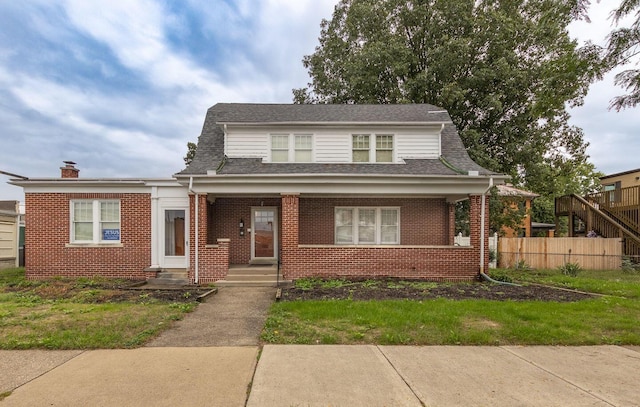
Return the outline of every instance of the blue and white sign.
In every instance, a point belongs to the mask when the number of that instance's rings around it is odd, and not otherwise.
[[[103,229],[102,232],[102,240],[108,241],[119,240],[120,240],[120,230],[118,229]]]

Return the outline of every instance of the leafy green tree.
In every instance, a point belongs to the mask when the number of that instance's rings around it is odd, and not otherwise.
[[[626,65],[636,59],[636,66],[640,49],[640,0],[622,0],[620,6],[613,12],[612,16],[614,24],[619,25],[621,19],[635,13],[636,19],[631,23],[630,27],[621,27],[616,29],[609,34],[606,53],[606,59],[610,66]],[[628,93],[624,95],[615,97],[610,104],[610,108],[614,108],[618,111],[625,108],[634,107],[640,103],[640,69],[628,69],[618,73],[615,77],[615,84],[623,87]]]
[[[189,165],[192,161],[195,156],[197,147],[197,144],[192,142],[188,142],[187,145],[188,150],[185,157],[183,157],[184,160],[186,165]]]
[[[567,25],[576,18],[585,18],[589,1],[566,0],[343,0],[335,7],[332,19],[322,21],[319,43],[313,54],[304,57],[303,64],[308,70],[311,80],[307,87],[293,90],[294,101],[298,103],[429,103],[443,107],[449,112],[471,157],[486,168],[510,175],[515,186],[541,193],[546,191],[549,184],[557,185],[552,178],[561,170],[574,166],[589,169],[582,130],[569,124],[568,107],[581,105],[591,83],[607,69],[601,60],[599,48],[589,43],[581,48],[568,34]],[[491,218],[495,230],[500,219],[497,215]],[[551,197],[562,193],[560,188],[553,191]]]

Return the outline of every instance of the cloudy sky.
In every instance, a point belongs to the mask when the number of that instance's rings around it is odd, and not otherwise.
[[[156,0],[59,0],[0,1],[0,170],[31,177],[57,177],[63,160],[76,161],[83,177],[168,177],[182,169],[186,143],[197,139],[208,107],[218,102],[254,102],[291,103],[291,89],[307,85],[308,76],[300,60],[317,46],[321,18],[330,18],[336,0],[185,0],[180,2]],[[638,109],[618,113],[607,110],[609,100],[619,92],[610,76],[593,86],[584,106],[572,111],[573,123],[584,129],[592,161],[601,172],[612,173],[640,167],[638,156],[640,152],[640,116]],[[589,38],[601,44],[610,27],[607,17],[613,2],[606,0],[592,6],[592,24],[576,23],[570,31],[582,41]],[[5,183],[9,178],[0,174],[0,199],[23,199],[22,189]]]

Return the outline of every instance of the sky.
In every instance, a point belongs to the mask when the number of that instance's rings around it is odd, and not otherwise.
[[[0,1],[0,170],[29,177],[58,177],[64,160],[76,161],[82,178],[166,178],[183,169],[187,142],[197,140],[208,107],[220,102],[291,103],[293,88],[305,87],[310,80],[301,60],[317,47],[321,18],[330,18],[337,0],[109,0],[34,0],[12,1]],[[608,110],[609,100],[620,93],[610,73],[603,81],[593,84],[583,106],[571,110],[571,123],[583,128],[589,146],[587,151],[597,170],[610,174],[640,167],[639,108],[618,112]],[[591,23],[573,23],[570,33],[581,42],[589,40],[602,45],[611,27],[608,14],[617,1],[604,0],[591,6]],[[10,177],[0,174],[0,200],[23,200],[22,188],[6,184]]]

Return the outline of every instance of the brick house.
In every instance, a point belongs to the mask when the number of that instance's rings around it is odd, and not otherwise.
[[[168,179],[82,179],[74,163],[66,162],[60,179],[11,180],[25,189],[28,217],[26,241],[31,253],[26,268],[29,279],[57,275],[98,275],[143,279],[179,271],[193,283],[221,282],[228,278],[235,266],[280,264],[282,277],[289,280],[309,276],[397,277],[445,280],[471,280],[488,267],[488,202],[484,196],[492,185],[504,183],[505,176],[491,172],[475,164],[469,157],[447,112],[432,105],[319,105],[217,104],[208,110],[193,162],[184,170]],[[470,199],[471,247],[454,246],[455,201]]]

